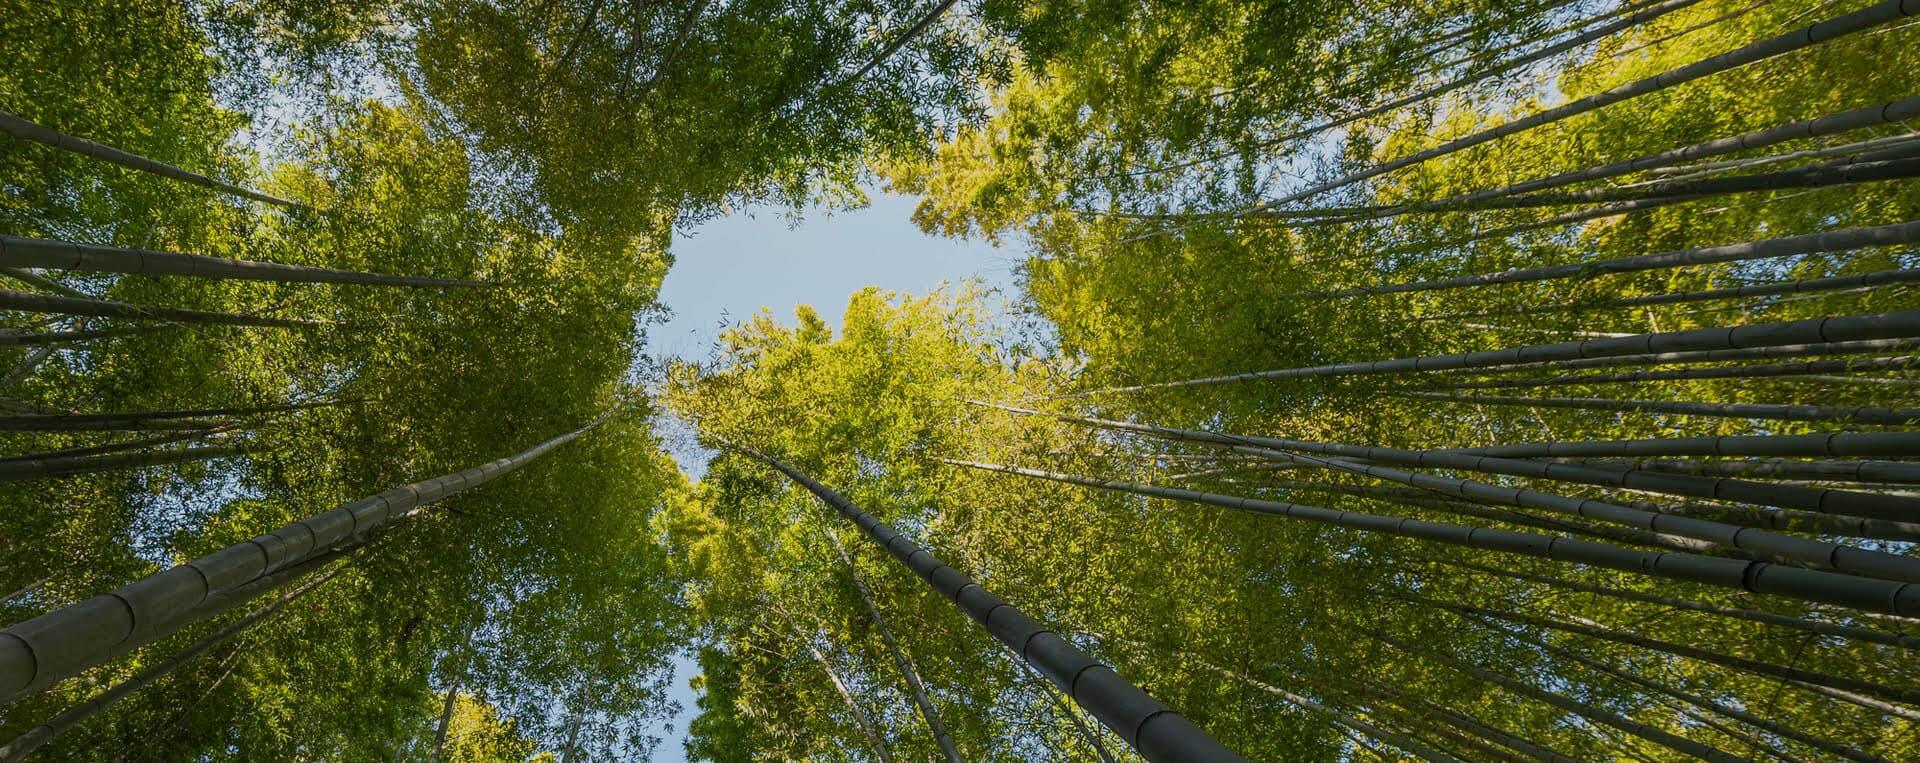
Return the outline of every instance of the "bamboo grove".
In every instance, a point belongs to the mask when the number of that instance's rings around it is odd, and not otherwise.
[[[1920,0],[1371,0],[676,2],[413,0],[351,4],[108,1],[5,4],[0,30],[0,497],[0,760],[867,760],[1900,761],[1920,758],[1920,555]],[[929,235],[982,239],[1023,254],[1011,289],[957,282],[922,294],[856,291],[836,325],[811,306],[734,323],[703,357],[662,356],[649,342],[678,240],[716,219],[755,208],[808,216],[859,206],[878,188],[919,197],[913,220]]]

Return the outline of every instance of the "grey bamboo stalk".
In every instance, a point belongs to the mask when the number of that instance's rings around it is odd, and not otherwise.
[[[427,757],[428,763],[438,763],[442,759],[453,713],[461,687],[459,683],[455,682],[448,688],[441,713],[437,722],[433,741]]]
[[[1296,706],[1330,720],[1334,723],[1406,751],[1423,760],[1439,763],[1445,762],[1460,763],[1458,758],[1427,746],[1419,741],[1352,716],[1311,699],[1241,672],[1230,670],[1197,658],[1192,658],[1199,664],[1217,673],[1279,697]]]
[[[1785,763],[1800,763],[1799,759],[1786,754],[1780,750],[1778,744],[1761,740],[1745,730],[1733,727],[1669,697],[1655,696],[1651,698],[1657,705],[1677,714],[1683,723],[1693,723],[1712,730],[1739,742],[1750,750]]]
[[[1420,399],[1478,405],[1497,405],[1644,413],[1801,422],[1838,422],[1890,426],[1906,426],[1920,421],[1920,408],[1889,408],[1885,407],[1743,403],[1716,403],[1681,401],[1624,400],[1595,398],[1544,398],[1486,395],[1461,395],[1412,391],[1398,391],[1391,394]]]
[[[1307,126],[1261,142],[1261,147],[1271,147],[1309,137],[1406,106],[1441,96],[1527,66],[1695,4],[1699,0],[1668,0],[1648,5],[1622,18],[1587,31],[1573,37],[1483,69],[1473,71],[1445,82],[1391,101]],[[1222,153],[1158,168],[1152,172],[1164,172],[1200,164],[1233,155]]]
[[[1513,693],[1532,698],[1595,722],[1615,728],[1639,738],[1704,760],[1725,763],[1746,760],[1719,749],[1643,724],[1620,715],[1541,688],[1532,684],[1472,664],[1453,656],[1417,646],[1367,628],[1358,627],[1360,633],[1411,655],[1433,660],[1463,673],[1504,688]]]
[[[1094,752],[1101,763],[1115,763],[1114,758],[1100,739],[1098,731],[1090,726],[1081,716],[1080,711],[1063,699],[1061,690],[1042,679],[1037,679],[1039,689],[1047,698],[1051,704],[1067,717],[1078,734]],[[1007,653],[1008,659],[1016,661],[1024,670],[1033,671],[1032,665],[1017,659],[1011,653]]]
[[[1570,211],[1537,220],[1493,228],[1438,241],[1407,244],[1382,250],[1381,255],[1401,254],[1410,252],[1439,251],[1465,246],[1479,241],[1505,238],[1525,232],[1559,227],[1596,219],[1625,215],[1633,212],[1690,202],[1699,200],[1689,197],[1664,197],[1603,205],[1587,209]],[[1252,224],[1275,223],[1285,227],[1297,225],[1289,221],[1264,221],[1254,218],[1236,222],[1242,226]]]
[[[1531,379],[1504,379],[1463,382],[1447,385],[1451,389],[1474,389],[1511,388],[1702,379],[1748,379],[1805,376],[1833,373],[1905,370],[1920,363],[1920,356],[1893,357],[1818,361],[1738,366],[1560,376]]]
[[[854,73],[829,88],[831,90],[849,86],[861,80],[869,73],[890,58],[928,28],[953,6],[958,0],[940,0],[931,9],[893,39],[886,47]]]
[[[1860,155],[1811,166],[1729,177],[1660,179],[1627,186],[1506,196],[1479,201],[1472,208],[1477,210],[1530,208],[1584,204],[1679,199],[1701,199],[1716,196],[1756,192],[1824,188],[1911,178],[1920,173],[1920,161],[1905,155],[1905,149],[1889,149],[1885,152]],[[1456,209],[1428,203],[1375,207],[1309,209],[1267,214],[1290,219],[1305,218],[1312,223],[1352,223],[1418,212],[1442,212]]]
[[[195,608],[201,603],[330,548],[362,538],[379,527],[414,516],[426,505],[487,483],[516,470],[554,448],[578,438],[613,415],[611,411],[581,428],[545,441],[518,454],[458,472],[404,485],[302,520],[130,584],[111,593],[91,598],[0,630],[0,703],[42,690],[54,682],[104,662],[115,654],[169,635],[195,620]]]
[[[1463,561],[1429,557],[1430,562],[1561,589],[1604,596],[1789,628],[1818,634],[1920,650],[1920,636],[1911,636],[1848,625],[1819,622],[1751,609],[1723,606],[1560,578],[1505,569]]]
[[[1546,362],[1495,369],[1502,372],[1538,368],[1550,368],[1564,370],[1641,365],[1685,364],[1793,357],[1821,357],[1864,354],[1888,351],[1904,351],[1920,348],[1920,342],[1910,338],[1885,339],[1779,345],[1747,348],[1656,353]]]
[[[60,149],[89,156],[121,166],[220,191],[228,194],[283,207],[300,207],[299,203],[227,183],[96,142],[57,132],[12,114],[0,112],[0,131],[22,139],[34,141]]]
[[[1704,158],[1766,147],[1789,141],[1822,137],[1920,117],[1920,95],[1867,107],[1849,110],[1806,120],[1717,139],[1626,160],[1490,189],[1461,194],[1436,201],[1435,204],[1469,205],[1484,199],[1529,192],[1663,168]],[[1705,169],[1701,166],[1688,169]]]
[[[1692,553],[1714,553],[1749,560],[1766,561],[1772,558],[1689,538],[1606,524],[1588,524],[1565,518],[1554,518],[1462,500],[1444,498],[1429,491],[1415,488],[1392,488],[1376,486],[1354,486],[1323,483],[1284,483],[1275,487],[1336,493],[1377,499],[1385,502],[1567,534],[1612,541],[1639,546]]]
[[[962,460],[938,459],[950,465],[1013,474],[1099,489],[1216,506],[1253,513],[1283,516],[1353,529],[1600,567],[1757,593],[1776,594],[1824,604],[1911,617],[1920,613],[1920,585],[1761,562],[1740,560],[1678,552],[1639,551],[1586,540],[1335,510],[1295,503],[1255,499]]]
[[[908,686],[911,698],[945,758],[951,763],[961,763],[961,759],[950,735],[941,721],[926,691],[920,676],[897,641],[885,616],[879,609],[870,590],[861,578],[852,558],[832,527],[825,527],[824,531],[845,566],[858,595],[882,640],[883,644]]]
[[[1767,459],[1744,461],[1708,461],[1653,459],[1639,459],[1623,461],[1580,461],[1585,465],[1606,469],[1633,470],[1647,470],[1698,475],[1762,477],[1889,484],[1907,484],[1920,483],[1920,464],[1891,461],[1865,460],[1811,461],[1784,459]]]
[[[1301,190],[1261,206],[1274,207],[1343,187],[1468,148],[1680,84],[1815,45],[1825,41],[1877,27],[1920,12],[1920,0],[1886,0],[1872,6],[1663,72],[1654,76],[1626,84],[1444,143],[1434,147]]]
[[[57,347],[53,345],[45,345],[36,348],[30,352],[19,362],[0,375],[0,390],[9,389],[16,383],[28,377],[56,351]]]
[[[466,672],[464,667],[450,680],[440,717],[437,724],[432,745],[428,753],[428,763],[439,763],[443,758],[451,720]],[[472,653],[472,637],[479,624],[467,630],[466,637],[461,643],[465,661],[470,662]],[[485,611],[483,607],[476,607],[477,610]]]
[[[795,628],[796,637],[800,640],[828,678],[830,683],[846,705],[867,739],[877,759],[883,763],[891,763],[894,759],[882,734],[870,715],[860,705],[857,698],[826,656],[813,642],[812,638]]]
[[[1837,688],[1818,683],[1787,679],[1785,683],[1844,702],[1880,712],[1885,715],[1904,719],[1910,721],[1920,722],[1920,711],[1875,698],[1868,695]]]
[[[196,431],[142,438],[106,444],[8,456],[0,456],[0,469],[4,469],[6,463],[13,461],[55,459],[95,455],[133,450],[205,437],[238,429],[239,424],[229,424],[212,430]]]
[[[61,296],[82,299],[92,299],[91,295],[35,273],[29,270],[21,268],[0,267],[0,274]]]
[[[246,454],[246,448],[238,446],[211,446],[138,453],[47,459],[28,459],[0,461],[0,482],[17,481],[91,473],[105,471],[194,462],[239,456]]]
[[[1422,321],[1449,320],[1625,308],[1729,299],[1747,299],[1753,297],[1861,290],[1884,286],[1920,283],[1920,269],[1904,269],[1855,275],[1786,281],[1676,293],[1660,294],[1617,300],[1540,305],[1493,311],[1445,314],[1420,317]]]
[[[1585,45],[1623,30],[1646,23],[1695,4],[1699,0],[1667,0],[1644,6],[1636,12],[1558,43],[1547,46],[1492,67],[1466,75],[1406,96],[1334,119],[1309,126],[1266,143],[1271,146],[1311,136],[1409,105],[1444,95],[1470,85],[1514,71],[1536,62]]]
[[[83,431],[164,429],[187,430],[213,430],[219,425],[191,419],[232,416],[251,416],[350,405],[359,401],[320,401],[250,407],[238,407],[89,414],[22,414],[0,415],[0,431]]]
[[[1353,686],[1363,694],[1375,694],[1402,706],[1411,714],[1433,716],[1455,727],[1464,729],[1542,763],[1578,763],[1575,760],[1544,746],[1468,715],[1436,704],[1423,698],[1390,687],[1361,682],[1352,682]]]
[[[423,287],[483,287],[491,284],[470,280],[390,275],[306,266],[244,260],[0,235],[0,265],[95,272],[186,276],[219,279],[284,282]]]
[[[1758,241],[1678,250],[1606,260],[1581,262],[1406,283],[1344,289],[1316,293],[1308,296],[1332,298],[1428,291],[1553,280],[1717,263],[1732,262],[1920,242],[1920,221],[1785,237]]]
[[[1668,654],[1752,674],[1817,685],[1891,702],[1914,702],[1920,699],[1920,690],[1896,688],[1864,680],[1824,673],[1716,652],[1686,644],[1670,642],[1598,625],[1564,621],[1520,613],[1439,600],[1408,594],[1395,594],[1396,598],[1461,614],[1482,616],[1519,624],[1565,632]]]
[[[1866,340],[1910,339],[1920,336],[1920,309],[1888,313],[1644,334],[1628,337],[1521,346],[1495,350],[1279,369],[1094,390],[1057,397],[1064,399],[1153,390],[1258,381],[1490,368],[1545,362],[1714,350],[1736,350],[1794,345],[1826,344]]]
[[[1601,674],[1607,675],[1650,692],[1667,696],[1792,741],[1860,763],[1891,763],[1884,759],[1849,746],[1831,741],[1764,718],[1742,709],[1670,686],[1660,683],[1579,654],[1549,645],[1540,646],[1549,654],[1578,663]]]
[[[277,613],[280,609],[328,583],[342,569],[337,567],[325,575],[295,589],[223,628],[202,638],[179,652],[143,669],[130,678],[34,727],[0,748],[0,763],[11,763],[25,758],[36,750],[125,697],[141,689]]]
[[[1298,456],[1278,451],[1265,451],[1277,457],[1387,480],[1484,503],[1537,508],[1628,526],[1620,529],[1568,522],[1558,529],[1637,544],[1700,553],[1714,553],[1749,560],[1796,563],[1889,579],[1920,580],[1920,567],[1906,562],[1907,557],[1821,541],[1812,541],[1684,515],[1673,515],[1650,508],[1607,502],[1582,503],[1583,499],[1495,486],[1486,483],[1415,473],[1347,459]],[[1522,513],[1506,521],[1543,526]],[[1457,513],[1474,513],[1456,504],[1440,504],[1441,509]],[[1857,563],[1849,557],[1859,551],[1872,561]],[[1401,503],[1429,505],[1417,499],[1400,498]],[[1762,538],[1744,538],[1749,532]]]
[[[1644,187],[1664,181],[1707,177],[1733,170],[1745,170],[1808,159],[1826,159],[1836,157],[1850,157],[1856,161],[1864,161],[1863,156],[1893,156],[1885,151],[1898,149],[1903,152],[1911,148],[1920,137],[1920,133],[1907,133],[1893,136],[1873,138],[1834,145],[1755,157],[1660,168],[1651,171],[1652,179],[1627,184],[1621,187],[1631,188]]]
[[[37,590],[55,578],[54,574],[50,573],[38,579],[0,597],[0,604],[7,603]]]
[[[0,309],[27,312],[115,318],[150,318],[186,323],[287,328],[330,325],[319,321],[274,318],[230,313],[138,305],[102,300],[52,296],[4,290],[0,290]]]
[[[1706,456],[1715,457],[1760,456],[1797,457],[1865,457],[1920,458],[1920,432],[1831,432],[1794,435],[1754,435],[1625,440],[1551,442],[1440,449],[1435,452],[1514,458]]]
[[[1896,520],[1910,514],[1917,501],[1900,496],[1646,472],[1618,472],[1525,460],[1217,433],[988,405],[1022,415],[1040,415],[1071,423],[1225,447],[1239,452],[1293,460],[1302,458],[1286,451],[1302,451],[1332,458],[1307,459],[1316,464],[1480,501],[1542,509],[1706,541],[1720,545],[1888,579],[1920,581],[1920,559],[1690,518],[1663,514],[1631,506],[1389,468],[1374,463],[1391,463],[1416,467],[1471,471],[1673,494],[1687,495],[1860,515],[1883,513]]]
[[[39,346],[63,344],[98,339],[156,333],[173,329],[176,326],[165,324],[156,324],[102,329],[67,330],[33,333],[0,333],[0,346]]]
[[[1783,509],[1766,509],[1705,504],[1683,503],[1679,504],[1662,504],[1658,507],[1665,512],[1711,519],[1717,521],[1767,529],[1827,535],[1840,535],[1866,539],[1908,541],[1920,540],[1920,523],[1870,519]]]
[[[575,755],[580,732],[583,725],[589,699],[588,690],[589,686],[588,679],[582,678],[580,691],[569,726],[568,736],[559,756],[559,763],[569,763]]]
[[[769,465],[803,487],[859,527],[873,540],[983,627],[999,641],[1024,659],[1149,761],[1243,763],[1245,759],[1220,744],[1196,726],[1050,630],[1043,627],[893,529],[836,492],[773,457],[731,444],[733,450]]]

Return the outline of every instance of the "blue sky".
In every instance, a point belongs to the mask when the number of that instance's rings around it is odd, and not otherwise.
[[[672,248],[677,260],[665,279],[660,299],[673,313],[668,323],[650,327],[647,351],[653,355],[698,359],[706,357],[724,323],[737,323],[767,307],[782,324],[792,325],[795,306],[809,304],[837,331],[842,324],[848,296],[869,285],[896,292],[925,293],[944,282],[955,283],[971,278],[1011,292],[1020,250],[998,249],[982,242],[931,237],[921,232],[910,220],[915,198],[869,190],[873,203],[867,208],[833,214],[809,213],[796,226],[777,209],[734,214],[704,224],[676,238]],[[653,759],[662,763],[684,763],[684,729],[693,716],[694,698],[687,684],[696,669],[689,657],[676,658],[670,695],[684,711],[671,721],[674,730],[658,748]],[[675,454],[696,478],[701,470],[697,454]]]
[[[660,300],[674,313],[669,323],[649,329],[649,352],[655,355],[704,358],[723,321],[739,322],[766,306],[777,319],[791,325],[795,305],[810,304],[837,330],[850,294],[865,286],[923,294],[940,284],[975,277],[990,286],[1011,287],[1020,250],[996,248],[983,242],[932,237],[921,232],[910,220],[915,197],[869,191],[873,202],[868,208],[829,215],[812,212],[794,227],[778,209],[731,215],[705,224],[677,238],[673,245],[676,261],[664,281]]]

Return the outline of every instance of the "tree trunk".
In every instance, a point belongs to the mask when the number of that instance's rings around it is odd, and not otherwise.
[[[1101,489],[1217,506],[1256,513],[1284,516],[1360,530],[1595,566],[1759,593],[1777,594],[1809,601],[1912,617],[1920,613],[1920,596],[1897,602],[1895,596],[1909,584],[1781,565],[1675,552],[1644,552],[1583,540],[1430,522],[1241,497],[1078,476],[1017,467],[938,458],[945,464],[1019,475]]]
[[[1468,663],[1455,657],[1419,647],[1365,628],[1357,628],[1358,632],[1409,654],[1429,659],[1508,690],[1513,693],[1532,698],[1595,722],[1615,728],[1639,738],[1704,760],[1728,763],[1745,760],[1713,747],[1638,722],[1617,714]]]
[[[583,678],[581,684],[579,695],[572,719],[569,725],[569,732],[564,746],[560,752],[558,763],[567,763],[572,760],[576,752],[580,733],[591,698],[589,691],[590,685],[587,678]]]
[[[413,517],[438,500],[484,484],[516,470],[554,448],[578,438],[613,415],[611,411],[581,428],[545,441],[521,453],[469,469],[405,485],[297,522],[252,540],[242,542],[123,587],[0,630],[0,701],[7,701],[45,689],[54,682],[104,662],[111,657],[170,634],[206,616],[198,606],[342,544],[351,544],[383,526]]]
[[[70,330],[35,333],[0,333],[0,346],[40,346],[62,344],[91,340],[162,332],[176,328],[171,325],[160,324],[85,330]]]
[[[1534,379],[1508,379],[1465,382],[1446,385],[1451,389],[1511,388],[1704,379],[1744,379],[1805,376],[1832,373],[1854,373],[1874,371],[1901,371],[1914,367],[1920,360],[1913,356],[1840,360],[1810,361],[1790,363],[1599,374],[1558,376]]]
[[[1213,671],[1282,698],[1296,706],[1327,718],[1336,724],[1350,728],[1357,732],[1402,749],[1421,759],[1435,763],[1461,763],[1453,756],[1433,749],[1417,740],[1354,717],[1306,697],[1265,682],[1246,674],[1230,670],[1196,658],[1196,662]]]
[[[1915,145],[1920,133],[1908,133],[1894,136],[1872,138],[1841,144],[1763,156],[1660,168],[1649,171],[1653,178],[1619,186],[1623,188],[1642,188],[1676,180],[1690,180],[1724,174],[1729,171],[1745,170],[1810,159],[1832,159],[1836,157],[1850,159],[1855,162],[1884,160],[1894,156],[1902,156]]]
[[[801,641],[828,678],[835,691],[843,700],[865,736],[877,759],[883,763],[892,763],[893,757],[878,727],[861,706],[849,687],[839,675],[828,658],[813,642],[812,638],[795,627],[794,631],[797,639]]]
[[[1763,718],[1741,709],[1650,680],[1576,653],[1544,644],[1543,649],[1549,654],[1572,661],[1650,692],[1672,697],[1680,701],[1749,725],[1780,737],[1802,743],[1811,747],[1861,763],[1890,763],[1884,759],[1844,745]]]
[[[1574,634],[1682,657],[1756,675],[1824,687],[1891,702],[1920,702],[1920,690],[1895,688],[1863,680],[1829,674],[1716,652],[1686,644],[1669,642],[1594,624],[1571,622],[1476,606],[1436,600],[1408,594],[1396,594],[1395,597],[1420,605],[1434,607],[1464,615],[1473,615]]]
[[[59,459],[98,455],[146,448],[150,446],[162,445],[201,438],[238,429],[238,424],[231,424],[210,430],[189,432],[141,438],[119,442],[10,456],[0,456],[0,469],[10,462],[36,460]]]
[[[284,606],[302,597],[330,581],[341,568],[336,568],[331,572],[286,594],[229,625],[199,640],[177,653],[148,667],[90,699],[63,712],[33,728],[0,748],[0,762],[17,761],[130,694],[141,689],[278,612]]]
[[[1064,639],[984,589],[961,572],[945,565],[930,553],[834,491],[775,458],[728,443],[727,448],[764,463],[790,478],[864,531],[876,543],[985,628],[1001,643],[1024,659],[1150,761],[1210,761],[1220,763],[1245,763],[1243,758],[1223,746],[1206,733]]]
[[[1400,108],[1444,95],[1470,85],[1514,71],[1540,60],[1568,51],[1613,34],[1696,4],[1699,0],[1666,0],[1645,6],[1625,17],[1568,39],[1486,69],[1469,74],[1406,96],[1338,118],[1315,124],[1267,142],[1265,146],[1273,146],[1312,136]]]
[[[1544,530],[1641,546],[1694,553],[1718,552],[1724,555],[1753,560],[1766,560],[1756,555],[1693,539],[1612,525],[1588,524],[1566,519],[1558,519],[1461,500],[1443,498],[1431,492],[1414,488],[1393,488],[1374,486],[1351,486],[1326,483],[1284,483],[1275,487],[1321,491],[1374,498],[1393,503]]]
[[[39,275],[29,270],[20,268],[0,267],[0,274],[53,293],[62,296],[80,299],[92,299],[92,296],[58,282]]]
[[[876,68],[881,65],[928,28],[953,6],[958,0],[939,0],[934,7],[924,14],[905,30],[898,35],[881,51],[853,74],[841,80],[827,90],[831,91],[849,86],[859,81]]]
[[[301,207],[299,203],[223,182],[167,164],[88,140],[55,131],[8,113],[0,112],[0,132],[68,151],[89,156],[125,167],[212,189],[244,198],[284,207]]]
[[[1920,116],[1920,95],[1878,105],[1831,114],[1816,118],[1708,141],[1619,162],[1559,174],[1544,178],[1449,197],[1430,203],[1435,205],[1468,206],[1486,199],[1531,192],[1672,166],[1703,158],[1756,149],[1791,141],[1822,137],[1905,120]],[[1691,169],[1707,169],[1703,166]]]
[[[0,482],[28,480],[134,468],[212,460],[244,455],[248,449],[238,446],[217,446],[188,448],[153,452],[52,459],[29,459],[0,461]]]
[[[1552,408],[1664,414],[1803,422],[1835,422],[1891,426],[1908,426],[1920,421],[1920,408],[1898,408],[1854,406],[1684,402],[1587,398],[1541,398],[1483,395],[1468,396],[1400,390],[1394,394],[1421,399],[1483,405],[1511,405]]]
[[[1719,476],[1742,476],[1881,484],[1907,484],[1920,483],[1920,464],[1892,461],[1865,460],[1851,461],[1810,461],[1779,459],[1764,459],[1740,461],[1708,461],[1653,459],[1636,459],[1623,461],[1581,460],[1582,465],[1613,470],[1645,470],[1684,474]]]
[[[247,407],[152,411],[97,414],[30,414],[0,415],[0,431],[76,431],[193,430],[203,432],[217,428],[216,424],[186,419],[226,416],[248,416],[352,405],[360,401],[324,401],[318,402]]]
[[[1261,206],[1275,207],[1359,182],[1504,137],[1707,76],[1771,58],[1836,38],[1866,30],[1904,18],[1912,12],[1903,0],[1885,0],[1872,6],[1689,64],[1481,131],[1296,192]]]
[[[437,724],[433,741],[427,759],[429,763],[439,763],[443,758],[451,720],[461,688],[460,683],[456,682],[449,686]]]
[[[1357,682],[1351,682],[1359,691],[1384,697],[1402,706],[1412,715],[1434,717],[1450,725],[1470,732],[1542,763],[1577,763],[1575,760],[1525,738],[1491,725],[1478,719],[1436,704],[1423,698],[1389,687]]]
[[[12,601],[38,589],[54,579],[55,575],[50,573],[37,580],[11,592],[0,598],[0,605]]]
[[[25,268],[34,267],[92,272],[187,276],[220,279],[269,281],[285,283],[315,283],[422,287],[480,287],[490,284],[469,280],[388,275],[296,265],[243,260],[0,235],[0,265]]]
[[[1910,636],[1854,626],[1818,622],[1750,609],[1722,606],[1559,578],[1491,567],[1463,561],[1429,558],[1431,562],[1562,589],[1651,604],[1790,628],[1806,632],[1920,650],[1920,636]]]
[[[1734,262],[1920,242],[1920,222],[1900,223],[1705,247],[1699,247],[1606,260],[1578,262],[1398,284],[1341,289],[1304,295],[1313,297],[1334,298],[1431,291],[1517,283],[1526,283],[1729,262]]]
[[[42,364],[51,357],[57,348],[52,345],[45,345],[36,348],[30,352],[19,362],[0,375],[0,390],[5,390],[10,388],[16,383],[31,375]]]
[[[1745,350],[1750,348],[1821,344],[1867,340],[1920,338],[1920,309],[1889,313],[1645,334],[1626,337],[1531,345],[1496,350],[1290,368],[1095,390],[1056,397],[1063,399],[1160,389],[1205,386],[1240,382],[1507,367],[1548,362],[1710,350]]]
[[[1424,321],[1453,320],[1625,308],[1756,297],[1861,290],[1890,285],[1902,285],[1920,282],[1920,269],[1906,269],[1812,279],[1783,281],[1696,291],[1660,294],[1618,300],[1560,303],[1520,308],[1477,312],[1444,314],[1420,319]]]
[[[1227,447],[1235,451],[1327,467],[1491,503],[1541,509],[1705,541],[1760,554],[1795,560],[1848,573],[1920,582],[1920,559],[1790,536],[1689,517],[1675,516],[1613,503],[1395,469],[1349,459],[1554,480],[1616,488],[1688,495],[1868,516],[1880,513],[1898,516],[1920,501],[1898,496],[1640,472],[1614,472],[1513,459],[1214,433],[1051,413],[1052,418],[1078,424]],[[1304,451],[1334,458],[1306,458],[1276,448]],[[1027,415],[1051,415],[1008,408]]]
[[[1710,177],[1718,173],[1699,173],[1709,177],[1687,176],[1657,179],[1622,186],[1573,191],[1507,196],[1483,200],[1469,207],[1452,207],[1429,202],[1379,206],[1313,208],[1259,213],[1265,217],[1275,217],[1307,225],[1349,224],[1415,213],[1515,209],[1602,203],[1698,200],[1717,196],[1756,192],[1824,188],[1911,178],[1920,175],[1920,161],[1909,155],[1912,148],[1898,143],[1892,147],[1805,167],[1728,177]],[[1785,161],[1785,157],[1762,157],[1768,161]]]
[[[951,737],[927,694],[920,676],[895,638],[886,618],[879,610],[870,590],[860,578],[852,558],[831,527],[822,528],[845,566],[858,595],[892,659],[908,686],[911,698],[945,758],[951,763],[962,763]]]
[[[1794,435],[1759,435],[1532,443],[1445,449],[1431,451],[1508,458],[1705,456],[1718,457],[1755,456],[1805,457],[1867,457],[1920,458],[1920,432],[1835,432]]]
[[[0,309],[28,312],[116,318],[149,318],[187,323],[288,328],[329,325],[318,321],[272,318],[229,313],[138,305],[102,300],[52,296],[5,290],[0,290]]]

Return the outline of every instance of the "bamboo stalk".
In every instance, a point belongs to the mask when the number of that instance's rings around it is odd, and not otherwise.
[[[1745,561],[1687,553],[1638,551],[1584,540],[1333,510],[1309,505],[1223,495],[971,461],[937,459],[949,465],[1019,475],[1093,488],[1295,518],[1352,529],[1583,564],[1758,593],[1776,594],[1827,604],[1910,617],[1920,614],[1920,585],[1754,561]]]
[[[1644,334],[1628,337],[1521,346],[1496,350],[1279,369],[1093,390],[1055,397],[1064,400],[1101,395],[1257,381],[1508,367],[1534,363],[1715,350],[1747,350],[1756,348],[1838,343],[1865,340],[1911,339],[1920,336],[1920,309],[1888,313]]]
[[[43,690],[52,683],[102,663],[113,656],[178,631],[198,618],[196,606],[325,550],[365,537],[379,527],[414,516],[427,504],[490,482],[523,466],[547,452],[579,437],[606,420],[610,413],[584,427],[550,439],[516,455],[424,481],[410,483],[297,522],[100,595],[0,630],[0,702]]]
[[[490,284],[469,280],[394,275],[176,253],[0,235],[0,265],[111,273],[187,276],[218,279],[416,287],[482,287]]]
[[[1260,206],[1270,208],[1343,187],[1468,148],[1646,94],[1883,25],[1906,17],[1920,10],[1920,4],[1910,0],[1886,0],[1872,6],[1663,72],[1658,75],[1626,84],[1444,143],[1444,144],[1315,185]]]
[[[319,321],[271,318],[231,313],[138,305],[102,300],[50,296],[4,290],[0,290],[0,310],[115,318],[149,318],[188,323],[289,328],[329,325]]]
[[[1920,421],[1920,408],[1895,408],[1864,406],[1807,405],[1748,403],[1715,403],[1678,401],[1622,400],[1595,398],[1544,398],[1486,395],[1462,395],[1413,391],[1397,391],[1390,394],[1426,400],[1482,405],[1496,405],[1700,416],[1722,418],[1737,418],[1803,422],[1838,422],[1890,426],[1906,426]]]
[[[731,444],[731,449],[776,469],[861,528],[870,538],[987,630],[999,641],[1027,661],[1149,761],[1178,761],[1244,763],[1242,757],[1224,747],[1196,726],[1050,630],[1043,627],[960,572],[940,562],[927,551],[837,493],[773,457]]]
[[[68,151],[85,155],[125,167],[212,189],[233,195],[282,207],[301,207],[299,203],[227,183],[96,142],[57,132],[14,115],[0,112],[0,132]]]
[[[1469,275],[1408,283],[1334,290],[1307,296],[1334,298],[1428,291],[1552,280],[1778,257],[1920,242],[1920,222],[1903,223],[1793,236],[1750,242],[1675,250],[1661,253],[1504,271],[1499,273]]]

